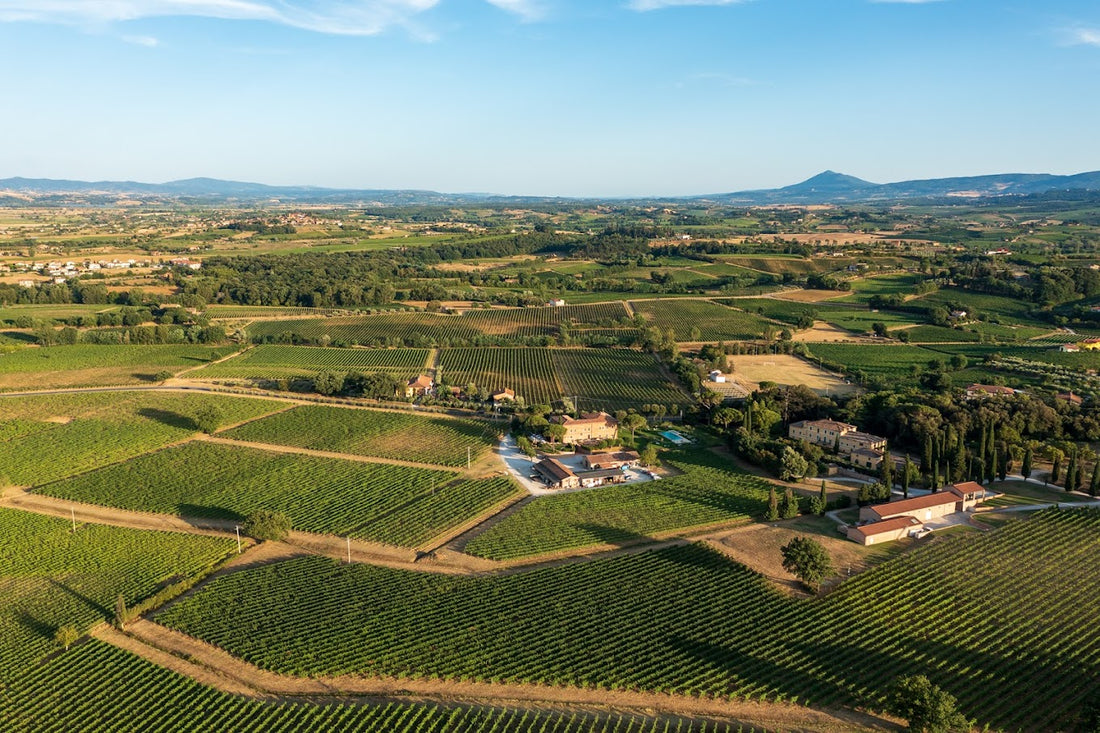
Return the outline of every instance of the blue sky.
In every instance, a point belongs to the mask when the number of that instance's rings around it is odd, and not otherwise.
[[[859,0],[269,0],[0,0],[0,55],[5,103],[0,119],[0,176],[162,181],[201,175],[282,184],[560,195],[615,196],[707,193],[787,185],[829,168],[877,181],[1004,172],[1075,172],[1100,169],[1100,4],[1092,0],[942,0],[898,2]]]

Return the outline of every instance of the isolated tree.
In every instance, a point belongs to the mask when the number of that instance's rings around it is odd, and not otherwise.
[[[768,507],[765,516],[766,521],[775,521],[779,519],[779,513],[778,498],[774,486],[769,486],[769,492]]]
[[[517,448],[526,455],[530,457],[535,456],[537,452],[534,445],[528,437],[521,435],[516,438]]]
[[[640,452],[639,457],[642,464],[648,467],[660,466],[660,462],[656,445],[651,443]]]
[[[54,641],[65,650],[69,649],[71,645],[79,639],[80,633],[76,627],[70,624],[59,627],[55,632],[54,637]]]
[[[923,674],[899,678],[890,689],[887,699],[887,708],[889,712],[907,720],[910,730],[922,733],[963,733],[970,730],[971,724],[956,708],[956,701],[954,697],[934,684]]]
[[[1070,455],[1066,471],[1064,486],[1065,491],[1069,492],[1074,490],[1077,485],[1077,477],[1078,455],[1075,449]]]
[[[628,413],[622,423],[627,428],[631,431],[631,440],[634,440],[636,430],[644,427],[648,424],[645,417],[637,413]]]
[[[802,455],[789,446],[785,446],[781,457],[780,472],[780,478],[783,480],[794,480],[799,479],[806,475],[808,468],[808,463]]]
[[[1095,497],[1100,496],[1100,455],[1094,461],[1089,488],[1089,492],[1090,496]]]
[[[831,559],[828,553],[820,543],[809,537],[800,536],[793,539],[786,545],[781,548],[783,558],[782,565],[786,570],[794,575],[811,590],[816,590],[824,578],[831,575],[834,571]]]
[[[824,515],[827,508],[828,503],[826,487],[826,483],[823,478],[820,488],[818,509],[815,513],[819,515]]]
[[[785,519],[790,519],[798,517],[800,512],[800,508],[798,499],[793,493],[792,489],[786,488],[781,509],[781,516]]]
[[[345,383],[345,375],[325,370],[315,375],[313,382],[313,390],[322,395],[330,396],[338,394],[343,391]]]
[[[1057,484],[1061,475],[1061,469],[1063,454],[1061,450],[1055,449],[1053,452],[1052,467],[1050,474],[1050,482],[1056,484]]]
[[[247,535],[261,541],[266,540],[279,541],[285,539],[293,527],[291,521],[286,514],[268,510],[257,510],[248,516],[242,527]]]
[[[884,449],[882,462],[880,466],[880,479],[885,486],[892,492],[894,481],[894,464],[889,452],[888,444]]]
[[[193,421],[197,429],[204,433],[209,434],[216,432],[224,419],[222,412],[215,404],[207,403],[198,409],[193,417]]]
[[[173,372],[166,370],[162,370],[157,372],[154,376],[154,381],[160,382],[164,382],[168,380],[173,378],[174,375]]]
[[[1033,469],[1033,453],[1032,449],[1029,445],[1025,451],[1021,467],[1021,474],[1025,481],[1030,477]]]

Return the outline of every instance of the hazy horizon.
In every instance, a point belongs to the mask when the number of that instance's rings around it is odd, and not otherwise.
[[[976,0],[753,0],[623,0],[279,0],[0,0],[0,58],[9,68],[10,113],[0,121],[0,159],[7,175],[58,179],[164,181],[204,177],[285,185],[588,197],[682,196],[787,186],[829,169],[879,182],[1016,172],[1065,174],[1100,169],[1094,122],[1100,112],[1100,7],[1080,0],[1053,0],[1039,8]]]

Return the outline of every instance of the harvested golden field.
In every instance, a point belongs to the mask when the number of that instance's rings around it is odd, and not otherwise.
[[[859,391],[857,387],[846,383],[843,378],[825,370],[799,357],[788,355],[735,355],[727,357],[730,373],[738,381],[750,389],[756,389],[761,382],[768,381],[783,385],[804,385],[818,393],[834,395],[849,394]]]

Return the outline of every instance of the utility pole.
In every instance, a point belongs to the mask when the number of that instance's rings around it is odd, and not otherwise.
[[[238,554],[241,554],[242,550],[242,547],[240,535],[240,529],[239,525],[235,525],[235,531],[237,544]]]
[[[350,536],[347,536],[346,541],[347,539],[347,561],[350,566],[351,563],[351,553]]]
[[[73,529],[72,530],[75,535],[77,528],[75,517],[75,508],[71,507],[72,525]]]
[[[467,448],[467,470],[469,470],[471,466],[471,448],[469,445]],[[433,495],[434,493],[434,480],[433,482]]]

